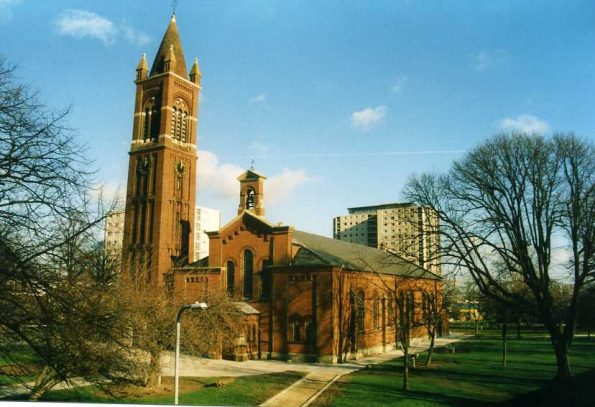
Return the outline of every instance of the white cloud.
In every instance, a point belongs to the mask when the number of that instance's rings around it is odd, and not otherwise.
[[[406,77],[401,77],[397,79],[396,79],[391,87],[391,90],[396,93],[400,93],[403,89],[405,85],[408,81],[408,78]]]
[[[562,247],[553,247],[551,255],[553,266],[568,266],[572,258],[572,252],[570,248]]]
[[[125,24],[118,25],[110,20],[90,11],[75,9],[69,9],[63,11],[59,17],[55,20],[55,26],[58,34],[78,38],[89,38],[99,40],[105,45],[112,45],[120,36],[129,42],[136,45],[146,45],[150,40],[149,36]]]
[[[0,23],[10,21],[12,18],[12,7],[17,4],[20,3],[20,0],[0,0]]]
[[[246,169],[231,163],[220,163],[216,155],[208,151],[199,151],[198,168],[197,172],[198,176],[198,188],[207,195],[212,195],[219,198],[230,199],[234,199],[238,197],[239,191],[239,183],[237,179]],[[307,176],[304,170],[300,169],[296,170],[285,169],[279,174],[268,177],[265,186],[265,196],[266,202],[273,205],[282,201],[288,198],[296,188],[305,183],[314,180],[315,178]]]
[[[265,202],[269,202],[272,206],[285,200],[292,195],[293,192],[302,184],[316,180],[316,178],[307,176],[303,169],[293,170],[284,168],[282,173],[269,178],[266,183],[265,188]]]
[[[523,132],[529,134],[536,133],[540,134],[547,133],[550,128],[549,124],[533,115],[524,114],[516,117],[511,117],[503,119],[499,121],[499,126],[502,130],[509,131],[514,131]]]
[[[197,175],[198,173],[198,188],[214,193],[217,197],[230,198],[237,196],[239,189],[239,185],[236,178],[244,172],[246,169],[231,163],[224,164],[220,163],[216,155],[208,151],[199,151],[198,166]]]
[[[101,41],[106,45],[112,44],[115,40],[118,31],[114,23],[94,13],[83,10],[65,10],[55,22],[59,35],[72,36],[78,38],[82,38],[87,37],[97,39]]]
[[[119,183],[113,182],[102,182],[93,186],[91,196],[94,201],[100,201],[107,206],[113,206],[117,208],[124,208],[125,202],[126,182]]]
[[[372,127],[380,122],[385,118],[386,114],[386,106],[379,106],[374,108],[368,107],[360,111],[353,112],[351,116],[351,123],[353,127],[361,131],[365,132],[369,131]]]
[[[122,24],[121,29],[123,33],[126,40],[133,44],[135,44],[139,46],[143,46],[147,45],[150,41],[150,37],[146,34],[124,24]]]
[[[509,59],[508,55],[504,50],[500,49],[494,50],[483,50],[476,54],[473,59],[474,68],[479,71],[483,71],[503,64]]]
[[[264,156],[268,154],[269,150],[270,150],[268,146],[257,142],[253,142],[250,146],[250,150],[253,151],[256,156]]]
[[[266,93],[265,95],[264,93],[253,97],[249,100],[252,103],[264,103],[267,99]]]

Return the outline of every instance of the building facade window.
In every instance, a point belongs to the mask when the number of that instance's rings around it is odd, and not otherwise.
[[[253,275],[254,263],[253,265],[254,256],[251,250],[247,249],[244,252],[244,276],[243,293],[243,297],[247,299],[253,299]]]
[[[394,310],[394,301],[393,299],[389,297],[388,301],[387,299],[388,307],[388,318],[387,325],[390,327],[394,326],[395,313]]]
[[[407,309],[409,314],[410,322],[410,323],[414,323],[416,319],[416,312],[415,293],[411,290],[407,292]]]
[[[269,267],[271,265],[271,261],[269,259],[265,259],[262,263],[261,280],[261,299],[271,299],[272,283],[272,273]]]
[[[373,304],[373,326],[375,330],[379,330],[379,302],[378,293],[376,292],[374,293]]]
[[[298,315],[293,315],[289,320],[289,328],[288,332],[289,336],[288,340],[295,343],[299,343],[302,342],[301,327],[302,329],[302,318]]]
[[[309,316],[305,318],[304,322],[304,326],[306,343],[311,344],[315,344],[316,342],[316,325],[312,317]]]
[[[356,295],[357,317],[357,325],[358,333],[364,333],[365,329],[365,296],[364,292],[360,290]]]
[[[227,276],[227,291],[229,295],[233,295],[234,290],[235,278],[235,266],[233,262],[231,261],[227,261]]]

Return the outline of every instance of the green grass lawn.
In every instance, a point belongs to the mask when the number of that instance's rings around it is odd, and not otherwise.
[[[238,406],[253,406],[261,403],[304,376],[302,372],[286,372],[273,374],[240,377],[236,378],[182,378],[179,403],[186,405],[215,405]],[[120,392],[120,397],[110,396],[95,387],[84,387],[70,390],[52,391],[42,398],[43,401],[92,402],[102,402],[136,404],[173,404],[173,388],[171,378],[164,378],[164,386],[150,394],[144,393],[142,389],[136,389],[128,388],[126,392]],[[211,386],[216,382],[224,382],[222,387]]]
[[[235,406],[258,405],[301,378],[305,375],[300,372],[286,372],[276,374],[249,376],[237,378],[181,378],[179,404],[202,405],[226,405]],[[67,390],[50,391],[41,400],[46,401],[97,402],[144,404],[173,404],[173,381],[171,377],[165,377],[161,387],[154,389],[149,389],[131,386],[124,388],[116,389],[112,388],[112,395],[94,386],[83,387]],[[0,358],[0,395],[2,386],[11,385],[35,380],[34,372],[38,370],[39,366],[37,358],[24,347],[15,346],[10,356],[10,360]],[[211,386],[217,382],[223,382],[222,386]],[[24,400],[25,396],[18,399]]]
[[[35,376],[35,374],[40,368],[37,357],[25,346],[19,346],[15,345],[10,350],[10,359],[0,357],[0,386],[16,384],[25,381],[31,381]]]
[[[561,387],[551,382],[555,372],[555,358],[549,340],[538,333],[523,333],[522,339],[508,339],[508,366],[504,369],[501,364],[501,343],[497,331],[484,330],[478,338],[470,338],[456,344],[456,353],[448,353],[441,349],[435,356],[431,367],[419,366],[410,372],[410,391],[402,392],[402,361],[398,359],[350,374],[329,388],[316,402],[314,406],[373,406],[388,405],[411,406],[486,405],[506,403],[510,405],[564,405],[593,405],[595,398],[595,379],[595,341],[589,342],[584,338],[576,338],[570,353],[572,372],[578,376],[576,380]],[[559,402],[562,398],[569,395],[575,399]],[[579,386],[590,382],[592,386]]]

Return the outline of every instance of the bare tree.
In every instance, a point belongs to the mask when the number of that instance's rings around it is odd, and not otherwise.
[[[590,342],[591,338],[591,334],[595,327],[595,314],[592,309],[595,309],[595,285],[591,285],[581,294],[581,298],[579,302],[579,306],[578,319],[577,323],[580,328],[587,330],[587,337]]]
[[[337,321],[337,338],[334,345],[337,353],[337,360],[340,364],[346,362],[348,357],[357,357],[358,351],[365,347],[365,314],[370,311],[371,302],[365,295],[366,290],[370,284],[368,280],[357,272],[341,267],[334,272],[334,284],[336,284],[337,294],[335,298],[336,310],[335,317]]]
[[[568,135],[560,135],[550,140],[536,135],[513,134],[496,136],[468,153],[464,159],[455,163],[446,175],[427,174],[411,178],[404,193],[410,199],[433,208],[439,213],[440,221],[441,246],[445,263],[468,270],[474,282],[482,292],[506,304],[523,304],[530,308],[534,306],[536,316],[546,327],[550,335],[557,362],[556,378],[563,379],[572,376],[567,352],[575,329],[579,295],[587,281],[593,278],[593,228],[595,212],[595,154],[593,145]],[[552,289],[556,282],[572,285],[572,293],[569,302],[563,304],[563,330],[559,326],[555,318],[560,309],[554,300]],[[514,275],[527,286],[531,296],[520,296],[505,284]],[[558,267],[554,260],[562,242],[572,251],[571,261]],[[565,231],[566,238],[560,238]]]
[[[37,374],[30,397],[36,399],[57,383],[79,376],[99,384],[109,380],[122,380],[130,376],[130,349],[121,328],[127,320],[113,297],[114,268],[96,255],[102,251],[95,237],[105,214],[100,201],[95,208],[91,205],[91,173],[88,169],[90,164],[74,135],[64,124],[69,110],[55,113],[38,101],[36,94],[14,80],[14,69],[2,58],[0,62],[0,309],[0,356],[18,362],[13,356],[16,344],[25,352],[34,356],[40,368],[30,371]]]
[[[470,320],[474,321],[474,334],[479,336],[479,331],[480,323],[484,316],[484,309],[485,296],[481,293],[476,285],[472,282],[468,282],[463,288],[463,293],[464,297],[463,302],[466,309],[466,314]]]
[[[387,318],[390,325],[394,327],[395,333],[395,347],[400,348],[403,352],[403,390],[409,390],[409,371],[411,339],[415,329],[424,326],[421,308],[421,299],[422,291],[421,287],[427,288],[427,284],[431,284],[435,281],[423,278],[419,278],[414,272],[420,269],[411,263],[411,275],[405,272],[403,276],[389,275],[384,275],[377,270],[373,270],[377,277],[374,281],[384,294],[387,304]],[[401,259],[394,255],[388,255],[387,262],[393,257],[395,262],[403,264]],[[436,286],[436,290],[440,290],[439,286]]]
[[[64,123],[68,110],[56,113],[47,109],[26,86],[14,83],[13,74],[14,69],[2,58],[0,62],[0,236],[7,244],[18,245],[20,256],[25,260],[31,259],[63,244],[65,239],[58,227],[64,219],[73,219],[73,212],[79,212],[81,218],[87,217],[87,199],[90,186],[89,160],[84,156],[84,150]]]
[[[91,203],[92,184],[88,161],[82,147],[64,124],[68,111],[55,113],[46,108],[27,87],[14,81],[12,67],[0,58],[0,310],[0,357],[19,363],[14,356],[15,344],[34,356],[39,366],[31,372],[37,375],[29,398],[37,399],[58,383],[80,377],[100,385],[107,382],[151,384],[160,367],[159,358],[163,350],[171,349],[174,334],[175,304],[164,290],[152,292],[123,282],[116,284],[117,265],[107,259],[96,236],[106,211],[100,201],[95,208]],[[207,301],[212,302],[209,312],[187,317],[194,320],[188,332],[209,326],[231,326],[237,311],[231,310],[231,302],[212,292]],[[204,333],[217,331],[204,329],[199,335],[186,335],[185,346],[190,350],[207,349],[214,339]]]
[[[559,174],[561,187],[556,191],[560,194],[558,198],[561,212],[558,223],[566,233],[572,255],[569,266],[571,272],[572,292],[563,321],[566,325],[560,336],[553,337],[557,350],[557,358],[562,360],[566,358],[565,346],[572,341],[577,321],[579,303],[583,289],[591,283],[595,282],[595,146],[591,143],[583,142],[572,136],[556,135],[553,141],[555,152],[555,158],[560,164]]]
[[[434,281],[420,287],[422,298],[422,303],[421,307],[422,313],[422,322],[426,329],[430,340],[426,362],[427,366],[431,365],[436,336],[443,328],[442,326],[455,297],[455,284],[454,279],[443,278],[443,281]]]
[[[335,299],[337,311],[336,315],[337,321],[338,334],[336,344],[335,344],[338,361],[338,363],[345,363],[352,342],[351,313],[351,304],[350,297],[351,289],[349,285],[350,280],[345,269],[342,266],[337,272],[333,273],[334,277],[334,282],[337,288],[337,295]]]
[[[124,361],[130,360],[130,349],[119,327],[125,326],[125,316],[115,300],[111,287],[93,278],[91,273],[81,273],[75,276],[68,276],[58,264],[40,260],[23,263],[17,254],[4,250],[2,254],[3,268],[12,277],[4,283],[7,290],[0,295],[0,305],[4,311],[0,316],[0,354],[10,361],[18,343],[25,352],[33,354],[40,367],[30,373],[36,373],[35,383],[31,388],[30,399],[37,399],[56,384],[77,377],[82,377],[93,383],[101,384],[110,381],[122,381],[130,377],[130,363]]]
[[[409,365],[411,361],[410,349],[411,347],[411,340],[413,333],[416,328],[424,325],[419,310],[421,304],[418,297],[422,294],[419,288],[420,284],[432,283],[427,281],[416,281],[401,277],[394,277],[391,282],[382,279],[389,305],[389,313],[388,317],[391,318],[395,328],[395,343],[403,352],[403,382],[402,386],[403,390],[409,390]]]

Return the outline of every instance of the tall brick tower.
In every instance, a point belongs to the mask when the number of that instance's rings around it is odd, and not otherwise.
[[[123,252],[123,271],[135,279],[157,287],[163,284],[163,274],[193,258],[193,231],[195,206],[197,146],[196,136],[198,103],[201,75],[196,58],[188,76],[175,16],[172,17],[150,70],[144,54],[136,69],[136,95],[132,141],[130,150],[126,201]]]

